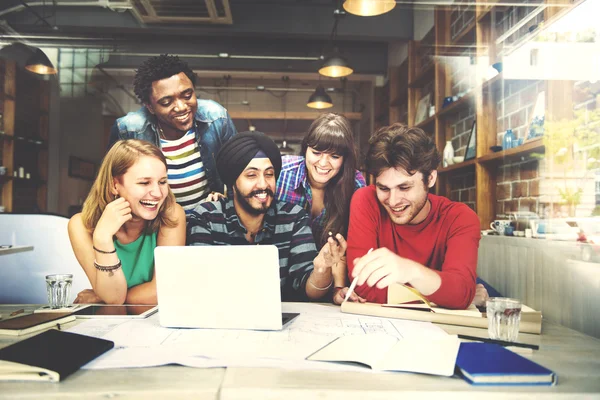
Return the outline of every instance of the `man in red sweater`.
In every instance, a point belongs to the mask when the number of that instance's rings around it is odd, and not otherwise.
[[[475,298],[477,257],[480,234],[480,222],[474,211],[464,204],[428,193],[437,181],[436,169],[441,159],[433,140],[419,128],[410,128],[401,124],[394,124],[377,131],[371,139],[366,159],[367,172],[376,177],[376,184],[359,190],[355,193],[351,202],[347,254],[350,279],[358,277],[356,294],[370,302],[387,303],[387,287],[394,283],[409,284],[439,306],[457,309],[467,308]],[[488,294],[483,287],[478,288],[478,296],[483,303]]]

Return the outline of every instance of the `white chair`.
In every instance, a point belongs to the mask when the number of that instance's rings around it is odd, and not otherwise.
[[[91,287],[88,279],[75,257],[70,244],[67,229],[68,219],[61,216],[42,214],[0,214],[0,245],[27,246],[33,246],[33,250],[11,254],[0,254],[0,304],[44,304],[48,303],[45,280],[47,274],[64,273],[73,274],[73,282],[70,299],[72,302],[81,290]]]

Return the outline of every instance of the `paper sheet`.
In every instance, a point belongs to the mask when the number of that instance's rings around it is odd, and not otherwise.
[[[398,338],[446,336],[446,332],[431,323],[360,316],[341,313],[339,307],[335,307],[306,303],[283,303],[283,312],[295,312],[301,314],[281,331],[260,331],[205,329],[176,329],[160,327],[158,313],[144,320],[113,320],[107,319],[86,321],[74,327],[70,331],[91,336],[101,337],[115,342],[115,348],[83,367],[89,369],[146,367],[173,363],[198,367],[256,366],[262,367],[276,364],[280,368],[346,369],[365,370],[357,367],[306,361],[306,357],[340,336],[382,333]]]

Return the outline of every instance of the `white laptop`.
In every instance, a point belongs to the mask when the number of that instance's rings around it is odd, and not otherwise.
[[[247,245],[243,246],[160,246],[155,248],[155,263],[160,325],[165,327],[184,328],[210,328],[231,329],[282,330],[282,315],[278,248],[273,245]]]

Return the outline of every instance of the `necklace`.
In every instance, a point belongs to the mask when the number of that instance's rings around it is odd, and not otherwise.
[[[164,140],[169,140],[171,139],[167,139],[161,126],[159,122],[157,120],[157,126],[159,134],[159,137]],[[193,124],[192,129],[196,132],[198,131],[196,121],[194,121]],[[185,133],[184,134],[185,136]]]

